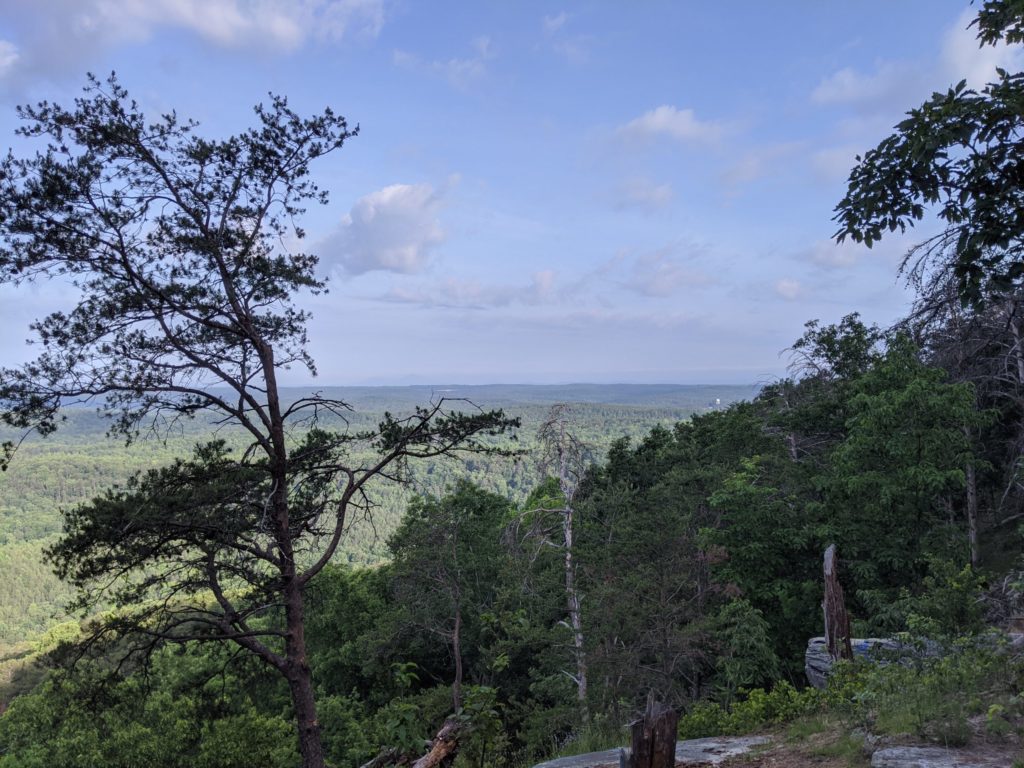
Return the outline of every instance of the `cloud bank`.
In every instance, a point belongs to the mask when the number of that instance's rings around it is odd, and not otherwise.
[[[167,29],[183,30],[218,48],[290,53],[311,41],[336,41],[354,34],[376,37],[385,22],[383,0],[42,0],[36,3],[13,4],[4,11],[8,39],[0,40],[0,81],[13,85],[41,78],[78,77],[104,49],[125,43],[145,43]]]
[[[322,243],[320,250],[327,266],[338,266],[351,276],[378,270],[406,274],[420,272],[427,266],[432,250],[444,240],[445,234],[437,217],[442,204],[441,196],[429,183],[415,184],[394,184],[371,193],[357,200],[336,231]]]

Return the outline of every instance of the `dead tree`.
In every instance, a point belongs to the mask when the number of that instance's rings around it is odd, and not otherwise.
[[[845,606],[844,594],[837,575],[838,567],[835,544],[831,544],[826,550],[824,556],[824,598],[822,603],[825,625],[825,637],[828,651],[833,661],[853,658],[849,615]]]
[[[589,453],[575,433],[572,410],[568,404],[555,404],[538,431],[541,469],[557,478],[562,498],[561,506],[526,511],[534,517],[534,523],[527,535],[541,543],[561,548],[563,556],[563,568],[567,614],[565,623],[571,632],[575,673],[566,673],[576,685],[580,717],[584,722],[588,719],[587,702],[587,667],[581,606],[582,598],[577,587],[574,545],[575,513],[574,502],[579,483],[585,470]],[[556,539],[551,528],[560,528],[560,536]]]

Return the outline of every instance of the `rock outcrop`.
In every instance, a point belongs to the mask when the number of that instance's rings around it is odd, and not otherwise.
[[[905,644],[891,638],[860,638],[851,641],[854,658],[871,660],[883,663],[934,655],[939,652],[936,645]],[[805,653],[805,674],[810,685],[820,689],[825,687],[834,662],[828,651],[824,636],[809,639]]]

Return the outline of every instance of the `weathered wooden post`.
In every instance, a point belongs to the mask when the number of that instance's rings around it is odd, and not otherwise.
[[[838,579],[838,568],[835,544],[831,544],[826,550],[824,556],[824,597],[822,605],[824,614],[826,646],[833,661],[853,658],[851,639],[850,619],[845,607],[844,593]]]
[[[675,758],[678,718],[678,713],[672,708],[660,703],[656,703],[652,695],[648,700],[645,715],[631,724],[631,751],[625,760],[620,760],[620,764],[624,764],[629,768],[675,768]]]

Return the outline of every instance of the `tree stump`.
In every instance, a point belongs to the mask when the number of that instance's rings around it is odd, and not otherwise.
[[[626,762],[627,768],[675,768],[675,758],[678,718],[678,713],[672,708],[660,703],[654,703],[653,698],[648,701],[647,709],[643,717],[631,724],[631,751]]]

